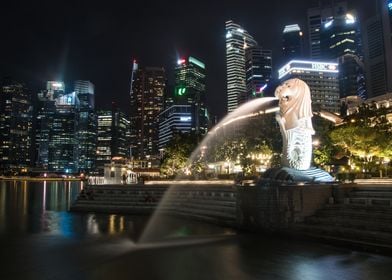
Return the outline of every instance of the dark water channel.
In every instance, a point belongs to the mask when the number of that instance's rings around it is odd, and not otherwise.
[[[139,216],[82,214],[68,212],[69,205],[75,198],[82,187],[81,183],[55,182],[28,183],[24,182],[0,182],[0,279],[201,279],[392,279],[392,258],[322,244],[254,234],[235,233],[230,229],[170,218],[166,224],[171,230],[163,236],[161,242],[142,244],[136,243],[149,217]]]

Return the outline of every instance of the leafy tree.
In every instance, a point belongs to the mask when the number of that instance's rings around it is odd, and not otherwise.
[[[190,168],[187,163],[189,158],[196,147],[198,143],[199,139],[198,135],[194,134],[183,134],[179,133],[174,135],[173,139],[169,142],[165,149],[160,169],[161,173],[167,176],[174,176],[185,173],[187,168]]]

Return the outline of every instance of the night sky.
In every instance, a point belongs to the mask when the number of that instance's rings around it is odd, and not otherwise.
[[[176,1],[104,1],[54,1],[2,1],[0,8],[1,41],[0,46],[0,77],[10,76],[17,81],[25,82],[33,93],[44,87],[45,81],[57,79],[64,80],[69,91],[72,90],[72,81],[79,79],[92,81],[95,85],[97,108],[109,108],[112,101],[117,102],[124,111],[128,112],[131,59],[135,58],[141,66],[164,66],[171,81],[177,56],[192,55],[205,62],[207,69],[207,99],[211,112],[221,117],[225,112],[226,103],[225,86],[225,20],[232,19],[240,24],[256,39],[261,46],[273,50],[274,65],[279,64],[281,33],[285,24],[299,23],[307,36],[306,11],[315,1],[310,0],[238,1]],[[375,13],[375,0],[353,0],[348,2],[352,8],[357,8],[361,21]]]

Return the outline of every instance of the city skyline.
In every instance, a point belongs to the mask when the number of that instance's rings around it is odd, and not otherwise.
[[[147,66],[163,66],[169,74],[169,82],[173,80],[173,72],[177,58],[177,52],[186,55],[192,54],[206,62],[207,70],[207,102],[211,108],[212,114],[222,117],[226,110],[224,106],[210,106],[221,102],[216,102],[226,98],[225,55],[225,34],[224,27],[225,21],[232,19],[246,28],[255,38],[261,46],[273,51],[274,73],[280,64],[281,32],[286,24],[298,23],[304,31],[307,39],[306,14],[313,1],[298,1],[294,3],[282,0],[271,3],[264,3],[249,1],[240,5],[233,2],[227,2],[223,5],[202,1],[194,4],[193,8],[189,10],[175,1],[169,4],[153,3],[152,7],[134,5],[129,7],[102,6],[95,2],[74,5],[68,4],[56,5],[56,9],[51,5],[41,5],[28,4],[16,7],[15,4],[7,3],[7,14],[0,20],[1,24],[9,27],[3,33],[3,37],[7,43],[1,46],[2,65],[0,69],[0,76],[10,76],[14,79],[26,83],[34,94],[41,88],[46,80],[63,80],[67,82],[80,79],[92,81],[96,86],[97,108],[109,109],[112,101],[122,105],[124,110],[128,110],[129,98],[129,83],[133,58]],[[349,8],[356,8],[362,21],[373,14],[376,4],[363,1],[349,1]],[[199,21],[200,11],[204,11],[202,15],[205,20]],[[19,23],[10,25],[10,21]]]

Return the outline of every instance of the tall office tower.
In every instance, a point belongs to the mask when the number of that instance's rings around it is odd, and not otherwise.
[[[114,104],[111,110],[101,110],[97,112],[98,125],[97,126],[97,152],[96,165],[97,169],[103,172],[104,164],[109,163],[113,157],[129,157],[129,121],[125,114],[118,109]]]
[[[77,127],[78,111],[79,101],[75,92],[62,95],[55,98],[55,111],[53,118],[52,127],[49,138],[48,159],[48,170],[52,172],[70,173],[74,173],[78,172],[78,149],[77,136],[75,132]]]
[[[206,106],[206,81],[205,64],[201,61],[189,55],[188,59],[179,59],[176,66],[175,71],[174,104],[181,105],[190,105],[192,113],[192,130],[199,134],[203,135],[207,133],[209,120],[207,107]]]
[[[331,1],[328,1],[326,5],[323,5],[321,0],[320,2],[319,0],[320,6],[308,9],[307,14],[308,31],[309,37],[309,42],[310,56],[312,60],[323,59],[321,52],[321,37],[320,39],[321,26],[326,22],[328,18],[335,17],[347,13],[347,2],[345,1],[335,3],[331,6]]]
[[[78,150],[78,165],[79,171],[83,171],[86,172],[94,170],[96,157],[96,139],[97,119],[95,111],[95,104],[94,85],[89,81],[77,80],[74,84],[74,90],[79,101],[79,107],[76,132],[77,136]]]
[[[48,170],[49,154],[49,143],[53,126],[53,118],[56,111],[55,98],[61,96],[65,94],[65,86],[63,82],[59,81],[48,81],[46,84],[46,89],[41,91],[37,94],[37,98],[34,110],[35,122],[35,129],[34,133],[35,137],[34,160],[36,167],[43,170]]]
[[[340,98],[344,98],[348,96],[359,96],[363,99],[366,99],[365,79],[364,70],[365,72],[364,65],[362,58],[361,38],[360,37],[359,24],[354,15],[350,13],[344,14],[329,18],[321,27],[320,37],[321,41],[321,54],[324,58],[329,60],[336,59],[339,63],[339,76]]]
[[[246,81],[246,94],[240,98],[240,104],[254,98],[264,96],[264,91],[266,88],[272,77],[272,50],[265,50],[258,46],[247,48],[245,52],[245,59]]]
[[[3,81],[0,90],[0,171],[21,171],[31,166],[31,142],[32,120],[32,108],[30,95],[23,84],[8,79]]]
[[[392,32],[391,24],[392,20],[392,0],[378,0],[378,14],[365,22],[364,26],[364,51],[366,66],[366,77],[368,96],[370,98],[376,97],[392,91],[392,44],[391,40]]]
[[[170,141],[176,133],[191,133],[193,127],[192,116],[192,105],[187,105],[175,104],[166,109],[160,113],[159,118],[159,149],[164,148]]]
[[[131,87],[131,105],[130,118],[131,126],[130,130],[131,134],[130,145],[131,145],[132,157],[139,159],[145,159],[146,157],[159,156],[158,145],[159,132],[158,117],[164,106],[164,97],[166,81],[165,74],[165,70],[161,67],[150,67],[140,68],[134,65]]]
[[[337,63],[323,62],[314,61],[292,60],[281,68],[278,72],[280,81],[284,81],[293,78],[298,78],[306,82],[310,88],[312,101],[312,106],[314,111],[319,110],[324,110],[335,113],[339,113],[340,111],[339,89],[338,72],[339,72]]]
[[[299,59],[303,57],[303,33],[300,28],[298,24],[293,24],[291,25],[286,25],[284,28],[282,38],[282,54],[285,61],[288,61],[294,59]]]
[[[238,107],[240,97],[246,93],[246,84],[245,61],[245,48],[257,46],[257,43],[250,34],[239,25],[230,20],[226,22],[226,57],[227,79],[227,111],[230,112],[234,110]]]

